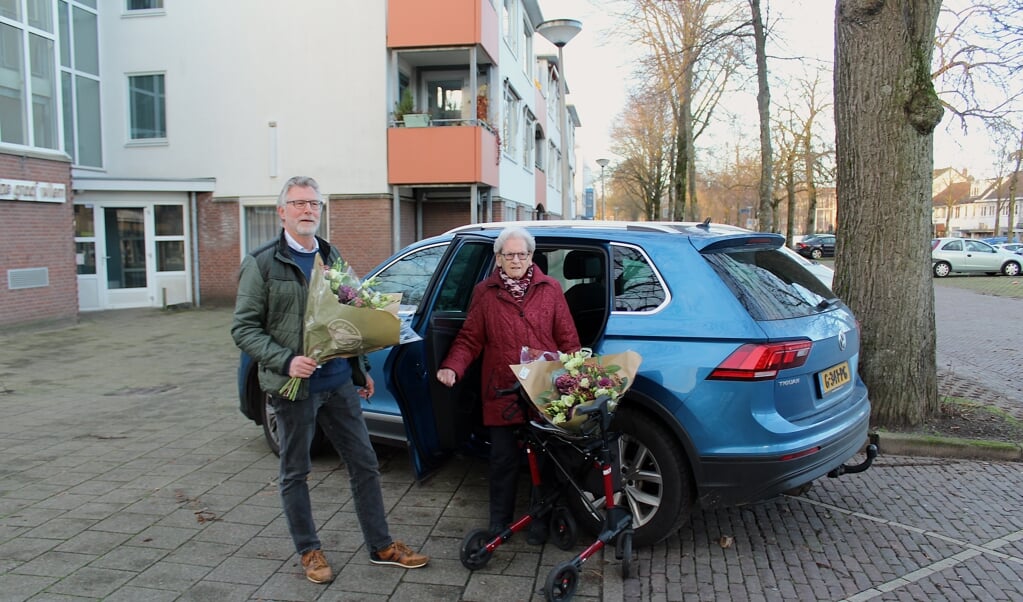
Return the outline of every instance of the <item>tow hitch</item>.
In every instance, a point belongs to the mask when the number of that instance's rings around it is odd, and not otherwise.
[[[845,474],[852,474],[862,472],[868,469],[877,455],[878,451],[876,444],[870,443],[865,447],[866,458],[862,463],[854,465],[843,464],[827,473],[827,477],[836,478]]]

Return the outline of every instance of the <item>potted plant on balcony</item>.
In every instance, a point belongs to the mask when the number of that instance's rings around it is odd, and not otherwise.
[[[430,118],[429,114],[416,112],[413,96],[410,88],[405,88],[399,101],[395,103],[394,114],[395,121],[403,123],[407,127],[424,127],[430,125]]]

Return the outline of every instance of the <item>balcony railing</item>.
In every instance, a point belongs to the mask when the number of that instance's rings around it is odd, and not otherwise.
[[[389,127],[388,132],[388,182],[392,185],[414,186],[419,185],[464,185],[477,184],[497,186],[499,182],[500,143],[498,134],[487,124],[474,120],[439,120],[453,125],[421,127]]]

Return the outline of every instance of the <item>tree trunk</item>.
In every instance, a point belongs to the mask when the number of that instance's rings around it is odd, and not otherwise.
[[[758,229],[762,231],[775,231],[777,226],[772,222],[771,197],[773,188],[772,173],[772,153],[770,123],[770,94],[767,76],[766,45],[766,35],[763,24],[760,7],[760,0],[749,0],[751,9],[754,32],[758,87],[757,101],[760,125],[761,172],[759,188],[759,214],[760,222]]]
[[[1023,163],[1023,138],[1021,138],[1020,144],[1020,148],[1016,153],[1016,159],[1015,166],[1009,188],[1007,236],[1007,242],[1016,242],[1014,231],[1016,221],[1015,209],[1016,203],[1016,190],[1021,163]],[[994,235],[998,235],[997,228]]]
[[[838,207],[835,290],[856,313],[861,325],[859,371],[871,394],[874,424],[893,426],[914,425],[939,409],[936,375],[934,300],[930,255],[931,176],[933,161],[933,131],[944,113],[929,78],[933,41],[940,0],[836,0],[835,106]]]
[[[815,175],[814,171],[815,163],[815,159],[811,144],[811,136],[808,127],[802,141],[803,145],[804,177],[806,185],[807,197],[807,212],[804,231],[807,235],[815,233],[817,198],[817,191],[815,183]]]

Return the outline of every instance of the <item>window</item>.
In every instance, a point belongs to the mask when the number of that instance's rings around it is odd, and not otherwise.
[[[518,147],[521,142],[520,135],[520,120],[522,115],[520,106],[521,100],[517,93],[512,89],[510,85],[506,84],[504,90],[505,107],[502,139],[504,142],[504,150],[505,154],[514,161],[518,156]]]
[[[533,169],[535,151],[534,147],[535,141],[535,127],[536,121],[535,117],[528,108],[524,108],[523,125],[522,132],[523,136],[522,163],[523,167],[530,171]]]
[[[165,92],[164,74],[154,74],[150,75],[129,76],[130,132],[131,140],[162,139],[167,138],[166,125]]]
[[[131,11],[156,10],[165,8],[163,0],[127,0],[126,10]]]
[[[502,18],[503,36],[505,41],[513,55],[519,56],[519,34],[520,26],[519,12],[520,0],[504,0],[504,4]]]
[[[468,110],[467,102],[467,93],[465,79],[453,75],[449,77],[445,76],[427,80],[428,108],[432,121],[439,121],[443,124],[452,125],[466,117],[462,112]]]
[[[447,243],[418,249],[402,257],[384,268],[375,276],[377,284],[373,289],[381,293],[402,293],[401,305],[418,307],[422,302],[427,287],[437,266],[447,249]]]
[[[546,147],[546,140],[542,129],[539,125],[535,125],[535,136],[534,143],[535,157],[534,159],[536,168],[542,171],[545,169],[544,151]]]
[[[656,271],[651,266],[646,256],[638,249],[619,245],[614,247],[614,311],[636,312],[654,310],[664,302],[667,296],[664,285]]]
[[[77,275],[96,275],[95,241],[94,208],[90,205],[74,205],[74,221]]]
[[[98,18],[93,6],[85,2],[72,2],[61,0],[58,4],[58,18],[61,35],[60,40],[61,83],[63,95],[63,125],[64,147],[77,166],[103,167],[98,46]]]
[[[182,205],[156,205],[154,209],[155,221],[155,235],[157,266],[157,271],[185,271],[185,246],[184,209]]]
[[[22,3],[9,1],[0,4],[0,15],[10,19],[10,23],[0,23],[0,142],[56,150],[60,148],[57,82],[54,50],[56,42],[51,3],[40,0],[32,0],[26,4],[26,14],[22,14]]]
[[[276,204],[253,204],[244,207],[243,220],[242,253],[250,253],[268,242],[275,240],[281,233],[281,222],[276,209]],[[328,210],[329,205],[324,205],[321,215],[320,224],[316,235],[323,237],[329,230]]]
[[[743,247],[736,247],[717,252],[704,252],[703,256],[725,284],[755,320],[759,321],[811,316],[827,309],[829,305],[820,303],[834,296],[821,281],[790,257],[776,249],[748,250]]]

